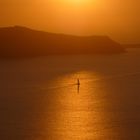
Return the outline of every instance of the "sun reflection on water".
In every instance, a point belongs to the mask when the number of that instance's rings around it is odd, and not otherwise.
[[[98,105],[98,101],[97,96],[94,96],[94,86],[89,82],[91,78],[95,78],[95,79],[99,78],[98,75],[88,72],[79,72],[74,74],[66,75],[63,77],[58,78],[53,84],[53,86],[55,82],[55,87],[59,87],[61,88],[57,88],[54,92],[56,92],[58,95],[57,101],[59,102],[57,106],[61,106],[57,113],[56,120],[56,131],[55,135],[58,135],[57,140],[61,140],[78,139],[82,140],[83,139],[90,139],[97,138],[98,136],[96,131],[100,129],[98,125],[100,121],[102,116],[101,112],[94,109],[94,105],[95,103],[97,107]],[[76,82],[79,77],[81,84],[79,88],[79,92],[77,92],[77,86]]]

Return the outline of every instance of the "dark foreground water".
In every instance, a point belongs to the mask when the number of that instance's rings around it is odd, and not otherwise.
[[[41,58],[37,58],[17,60],[0,60],[0,140],[140,140],[140,49],[134,49],[124,54],[105,56],[52,56]],[[81,83],[80,88],[76,84],[77,78],[79,78]]]

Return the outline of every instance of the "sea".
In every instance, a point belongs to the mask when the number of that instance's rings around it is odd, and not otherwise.
[[[126,53],[107,55],[73,55],[51,56],[31,58],[9,59],[1,59],[0,62],[0,140],[140,140],[140,49],[128,49]],[[79,79],[79,85],[77,83]]]

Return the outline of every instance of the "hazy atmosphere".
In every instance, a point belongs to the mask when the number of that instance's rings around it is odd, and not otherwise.
[[[140,140],[140,0],[0,0],[0,140]]]
[[[140,27],[139,29],[140,21],[139,11],[140,7],[140,0],[0,0],[0,27],[10,26],[17,25],[29,27],[35,29],[51,32],[58,33],[70,34],[79,35],[108,35],[113,39],[121,43],[140,43]]]

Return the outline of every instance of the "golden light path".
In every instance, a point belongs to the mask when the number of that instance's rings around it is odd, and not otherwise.
[[[94,99],[96,100],[92,101],[90,100],[93,98],[88,98],[92,96],[90,91],[89,93],[88,90],[89,89],[90,89],[91,84],[87,84],[83,81],[86,81],[92,76],[91,73],[85,72],[81,72],[77,73],[64,77],[61,80],[60,86],[62,86],[61,84],[67,83],[67,84],[71,83],[75,83],[77,82],[77,78],[80,78],[82,83],[80,84],[82,84],[79,90],[80,90],[78,94],[77,87],[78,86],[73,86],[72,88],[68,88],[62,89],[60,93],[64,94],[63,95],[63,97],[60,101],[60,102],[63,106],[65,109],[60,111],[59,115],[58,116],[57,127],[62,130],[58,133],[60,137],[58,140],[63,140],[78,139],[82,140],[89,138],[98,137],[98,135],[93,133],[91,133],[90,126],[90,124],[92,124],[94,119],[95,119],[97,124],[101,118],[100,119],[101,114],[95,111],[91,111],[92,108],[91,107],[93,102],[97,102],[98,101],[95,96]],[[97,126],[93,126],[97,128],[98,130]],[[97,77],[96,75],[93,77]]]
[[[47,119],[46,126],[44,123],[45,130],[47,134],[47,138],[50,138],[50,134],[51,135],[51,139],[64,140],[85,140],[89,139],[89,140],[93,139],[98,140],[107,135],[111,133],[109,132],[104,132],[104,128],[106,128],[109,123],[110,120],[106,120],[108,116],[105,116],[104,102],[101,96],[103,96],[98,93],[98,86],[99,88],[98,82],[94,82],[94,86],[93,83],[89,81],[91,78],[96,79],[101,78],[97,75],[89,72],[84,71],[72,74],[67,74],[64,76],[60,77],[54,81],[53,81],[50,86],[55,87],[51,89],[54,90],[51,94],[52,97],[51,102],[55,102],[52,104],[51,111],[51,117],[49,122]],[[76,84],[77,78],[80,78],[81,84],[79,91],[78,93],[77,89],[77,85]],[[49,134],[48,136],[48,132],[49,130]],[[47,115],[46,118],[48,117]]]

